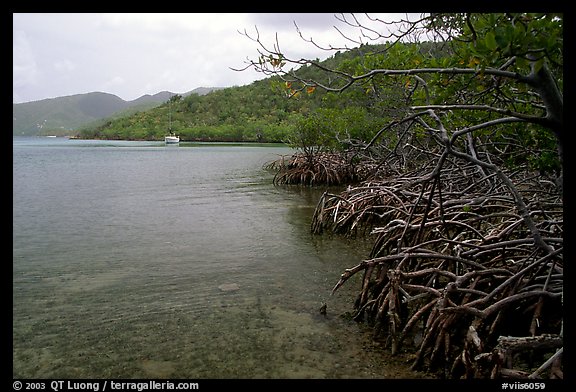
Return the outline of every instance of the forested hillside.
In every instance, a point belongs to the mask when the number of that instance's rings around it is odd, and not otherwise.
[[[130,101],[126,101],[113,94],[101,92],[93,92],[40,100],[31,102],[13,104],[13,135],[23,136],[44,135],[75,135],[80,128],[87,126],[95,127],[102,124],[101,119],[124,117],[138,111],[144,111],[158,106],[177,94],[169,91],[163,91],[153,95],[147,94]],[[187,96],[191,94],[203,95],[217,88],[200,87],[182,95]]]
[[[72,130],[81,125],[99,118],[110,116],[115,112],[128,106],[124,100],[112,94],[97,92],[85,94],[80,94],[17,104],[13,104],[13,135],[57,134],[69,134]]]
[[[180,135],[182,141],[233,141],[290,142],[298,144],[294,139],[296,128],[306,122],[321,122],[324,126],[341,133],[341,138],[347,138],[361,132],[375,132],[384,119],[381,102],[374,106],[374,91],[365,91],[364,87],[355,87],[340,93],[333,93],[311,87],[298,91],[294,90],[290,84],[275,76],[251,83],[245,86],[227,88],[211,92],[205,96],[191,95],[186,97],[174,96],[168,102],[150,110],[142,111],[126,117],[108,120],[104,125],[86,127],[80,130],[80,136],[84,138],[149,140],[161,140],[170,129]],[[378,52],[381,46],[365,46],[360,49],[336,54],[322,63],[332,67],[342,67],[362,54]],[[314,68],[301,67],[298,72],[311,78],[320,77],[319,72]]]

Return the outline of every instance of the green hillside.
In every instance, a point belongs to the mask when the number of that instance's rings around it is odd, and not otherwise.
[[[102,124],[101,120],[112,117],[116,118],[131,114],[137,111],[147,110],[157,106],[166,101],[176,94],[168,91],[164,91],[153,95],[145,95],[131,101],[126,101],[113,94],[98,92],[74,95],[17,104],[13,104],[13,135],[76,135],[78,129],[88,125],[97,126]],[[185,94],[204,94],[216,88],[199,88]]]
[[[338,133],[341,138],[349,138],[361,132],[374,132],[386,119],[381,99],[375,101],[374,92],[361,84],[338,94],[311,87],[296,91],[294,87],[277,77],[270,77],[244,86],[227,88],[211,92],[203,96],[191,95],[186,97],[174,96],[170,101],[149,110],[142,111],[120,118],[108,119],[102,124],[87,126],[80,130],[80,137],[88,138],[142,140],[161,140],[170,128],[185,141],[254,141],[265,142],[294,141],[296,129],[318,126],[330,129],[330,133]],[[337,54],[323,61],[327,67],[348,67],[359,60],[359,51],[353,50]],[[322,78],[316,69],[305,66],[297,70],[300,76],[312,79]],[[381,46],[364,46],[361,53],[376,52]]]
[[[125,107],[125,101],[115,95],[97,92],[86,94],[80,94],[13,105],[13,135],[29,135],[44,134],[51,132],[66,133],[79,126],[103,116],[109,116],[114,112]]]

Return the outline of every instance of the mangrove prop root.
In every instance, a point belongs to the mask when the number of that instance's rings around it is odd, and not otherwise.
[[[277,185],[337,185],[359,181],[366,176],[362,170],[358,170],[350,161],[351,159],[350,154],[343,152],[328,152],[306,155],[308,154],[295,154],[290,157],[282,157],[265,165],[265,169],[277,171],[273,181]]]
[[[409,342],[415,342],[416,357],[412,365],[413,369],[443,370],[446,377],[562,377],[562,354],[554,350],[562,349],[563,233],[563,209],[562,198],[555,186],[533,172],[502,172],[497,176],[479,172],[474,165],[451,167],[447,165],[437,177],[429,177],[424,170],[377,181],[366,181],[337,195],[325,192],[316,207],[311,227],[313,233],[332,232],[346,235],[364,231],[376,238],[369,258],[346,270],[334,287],[333,294],[351,277],[360,272],[364,274],[355,306],[358,311],[355,319],[366,318],[374,323],[377,336],[385,336],[392,352],[397,353]],[[546,351],[550,354],[542,359],[541,370],[523,369],[518,352]],[[505,336],[516,336],[512,342]],[[522,199],[520,210],[518,196]]]

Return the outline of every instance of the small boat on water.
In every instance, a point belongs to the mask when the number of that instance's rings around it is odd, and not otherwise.
[[[165,144],[168,145],[172,145],[179,144],[180,140],[180,137],[174,134],[172,130],[172,118],[170,101],[168,102],[169,110],[169,135],[165,135]]]
[[[166,135],[165,138],[165,144],[179,144],[180,140],[179,136],[175,135],[172,132],[170,135]]]

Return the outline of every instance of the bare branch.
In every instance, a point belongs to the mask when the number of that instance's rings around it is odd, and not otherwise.
[[[491,112],[507,115],[524,121],[544,125],[548,122],[545,117],[530,115],[513,111],[509,109],[494,107],[486,105],[475,105],[455,104],[453,105],[435,105],[413,106],[409,109],[416,110],[425,110],[429,109],[446,111],[451,110],[469,110]]]

